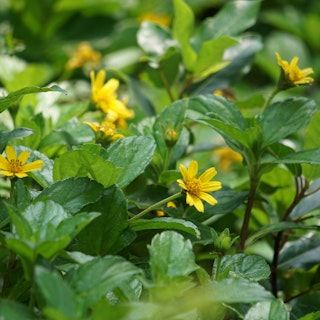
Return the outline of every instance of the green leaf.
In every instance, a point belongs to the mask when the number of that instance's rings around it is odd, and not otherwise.
[[[263,148],[277,142],[307,126],[313,116],[318,108],[314,101],[306,98],[290,98],[286,100],[274,103],[265,110],[260,119],[260,121],[263,133]]]
[[[262,286],[257,283],[241,278],[228,278],[222,280],[218,282],[214,282],[200,289],[199,290],[202,295],[207,297],[205,298],[213,302],[236,303],[252,303],[267,300],[273,300],[274,296]]]
[[[316,149],[312,149],[300,151],[292,153],[280,158],[277,160],[272,161],[272,163],[276,163],[295,164],[303,164],[303,163],[307,164],[316,165],[320,165],[320,148],[314,148]]]
[[[273,319],[282,320],[289,320],[289,312],[286,307],[284,303],[280,300],[276,300],[272,301],[267,301],[259,302],[249,309],[244,318],[244,320],[275,320]]]
[[[33,134],[33,130],[28,128],[16,128],[18,129],[14,129],[11,131],[0,131],[0,153],[2,153],[9,140],[13,138],[22,138],[30,135]]]
[[[179,100],[168,106],[162,110],[160,114],[156,118],[153,127],[153,132],[157,147],[157,150],[164,159],[168,151],[168,148],[166,144],[165,135],[167,129],[173,129],[177,134],[177,141],[172,150],[171,155],[172,158],[177,159],[183,154],[187,145],[181,148],[182,144],[189,142],[184,139],[184,141],[179,140],[180,135],[182,130],[182,125],[184,121],[187,107],[187,100]]]
[[[85,205],[96,202],[101,196],[101,193],[104,187],[100,184],[87,178],[67,178],[67,179],[59,181],[50,186],[42,191],[35,200],[46,199],[50,199],[58,203],[67,211],[72,214],[79,212]]]
[[[24,183],[22,179],[18,179],[14,184],[14,190],[12,196],[12,200],[14,205],[18,210],[22,210],[30,204],[31,200],[31,196],[30,192],[28,188]]]
[[[220,267],[220,272],[228,271],[229,276],[235,276],[243,278],[248,280],[257,282],[263,280],[268,279],[270,272],[270,268],[269,266],[263,257],[257,255],[239,254],[229,255],[223,256]]]
[[[143,172],[152,159],[155,148],[155,143],[153,138],[145,136],[132,136],[117,141],[108,148],[108,160],[116,166],[122,168],[122,170],[117,180],[118,185],[122,188],[126,187],[130,183]],[[106,175],[105,172],[100,174]]]
[[[123,232],[128,227],[128,220],[127,201],[121,189],[117,187],[113,186],[104,191],[100,200],[93,204],[87,206],[85,210],[101,212],[101,216],[87,226],[77,237],[77,245],[76,250],[93,256],[98,255],[104,256],[108,253],[113,253],[113,247],[116,247]]]
[[[85,306],[89,306],[97,302],[109,292],[121,286],[124,282],[129,280],[138,275],[141,275],[141,270],[120,256],[107,256],[103,257],[98,257],[90,261],[83,264],[67,273],[66,277],[68,282],[78,295],[82,297],[84,301],[83,303]]]
[[[279,259],[278,268],[283,270],[292,269],[302,269],[307,270],[315,265],[320,263],[320,238],[315,234],[310,233],[295,241],[291,241],[287,242],[285,247],[280,251]]]
[[[188,99],[188,117],[194,120],[198,119],[202,119],[206,116],[212,120],[219,120],[224,123],[233,127],[238,130],[244,130],[248,127],[245,119],[236,105],[229,100],[219,96],[215,96],[211,94],[212,95],[202,95]]]
[[[68,93],[57,85],[53,85],[52,87],[26,87],[16,91],[9,93],[6,97],[2,98],[0,98],[0,113],[7,109],[7,108],[15,102],[19,100],[23,95],[32,93],[36,93],[53,91],[60,92],[66,94]]]
[[[200,233],[196,225],[189,221],[167,217],[164,217],[160,218],[155,218],[150,220],[144,219],[135,220],[131,222],[130,221],[130,226],[134,231],[138,231],[154,229],[161,229],[178,230],[186,232],[198,238],[200,237]]]
[[[301,320],[319,320],[320,316],[320,311],[316,311],[318,312],[313,312],[306,315],[298,319]]]
[[[222,36],[235,36],[241,34],[245,30],[250,27],[255,23],[259,11],[261,0],[245,0],[240,2],[235,1],[227,2],[217,14],[213,17],[207,18],[201,25],[195,36],[192,40],[192,43],[196,45],[197,48],[199,48],[203,42],[211,39],[218,38]]]
[[[195,258],[190,240],[185,240],[183,236],[173,231],[165,231],[160,234],[158,234],[153,238],[151,243],[148,247],[150,255],[150,265],[152,278],[155,284],[165,284],[172,280],[181,278],[182,277],[187,277],[191,272],[195,271],[198,267],[195,263]]]
[[[241,41],[240,44],[228,49],[227,50],[226,55],[230,63],[224,68],[201,81],[192,84],[186,92],[191,96],[197,96],[201,94],[212,94],[215,90],[223,88],[229,88],[236,83],[248,72],[248,68],[252,63],[257,53],[263,46],[262,42],[259,36],[255,35],[245,36]]]
[[[190,39],[192,35],[194,27],[194,15],[190,7],[182,0],[173,0],[174,10],[174,17],[172,29],[174,38],[180,43],[182,52],[181,52],[184,64],[187,70],[191,68],[196,59],[197,55],[190,43]]]
[[[261,238],[268,234],[275,232],[283,231],[293,229],[297,229],[318,230],[317,226],[311,226],[305,225],[301,223],[289,222],[278,222],[280,223],[276,223],[269,225],[265,226],[254,232],[254,234],[249,237],[246,242],[246,246],[248,246],[256,241]]]
[[[138,31],[137,35],[137,39],[138,43],[147,55],[151,62],[153,67],[157,67],[158,64],[161,58],[167,51],[170,47],[176,46],[176,42],[172,37],[168,29],[156,24],[147,21],[142,23]]]
[[[306,194],[310,194],[302,199],[294,208],[289,216],[293,219],[295,219],[308,214],[311,212],[320,208],[320,189],[319,191],[320,185],[320,179],[319,179],[312,181],[311,185],[307,191],[306,190]]]
[[[87,151],[81,150],[77,150],[73,151],[70,151],[63,154],[55,160],[53,170],[53,176],[55,181],[62,180],[71,177],[89,177],[96,181],[100,183],[106,188],[110,186],[116,182],[120,173],[121,169],[116,167],[112,162],[104,160],[100,156],[94,155]]]
[[[0,312],[1,320],[22,320],[20,319],[29,320],[33,320],[40,319],[25,305],[14,301],[3,299],[1,299],[0,304]]]
[[[54,309],[56,314],[59,314],[66,318],[61,319],[79,319],[84,316],[85,308],[82,299],[77,297],[76,293],[68,283],[55,271],[48,270],[38,265],[35,270],[35,280],[40,294],[45,303],[41,308],[45,314],[47,313],[52,314]]]
[[[194,77],[200,79],[206,78],[208,76],[220,70],[229,64],[229,61],[224,60],[224,53],[226,49],[239,43],[238,41],[232,38],[228,37],[221,37],[221,38],[209,40],[203,43],[196,61],[192,67],[192,71],[194,72]]]

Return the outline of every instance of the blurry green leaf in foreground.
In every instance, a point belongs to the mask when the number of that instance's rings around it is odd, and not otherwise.
[[[2,153],[8,141],[13,138],[22,138],[32,134],[33,132],[34,131],[28,128],[18,128],[11,131],[0,131],[0,153]]]
[[[52,91],[60,92],[66,94],[68,93],[57,85],[53,85],[52,87],[26,87],[16,91],[9,93],[6,97],[0,98],[0,112],[2,112],[8,108],[9,106],[15,102],[24,95],[26,94],[35,93],[47,92]]]

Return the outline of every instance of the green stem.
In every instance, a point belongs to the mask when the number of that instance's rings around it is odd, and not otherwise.
[[[163,171],[167,170],[169,169],[171,154],[172,148],[168,147],[166,151],[165,159],[164,160]]]
[[[216,259],[217,263],[216,269],[215,272],[215,280],[218,281],[219,279],[220,267],[221,269],[222,256],[219,254],[218,254]]]
[[[183,195],[181,194],[183,193],[179,192],[160,201],[152,205],[136,215],[129,219],[129,221],[132,221],[138,219],[142,217],[146,214],[153,210],[154,210],[160,207],[170,201],[173,201]]]
[[[246,208],[244,219],[242,226],[242,228],[240,234],[240,241],[239,252],[243,252],[245,248],[245,244],[247,237],[249,228],[249,224],[252,210],[254,202],[256,192],[259,180],[257,180],[257,178],[252,175],[250,179],[250,188],[247,205]]]
[[[161,67],[158,68],[158,69],[160,76],[161,79],[167,92],[169,97],[172,103],[173,102],[175,101],[175,99],[172,93],[170,86],[164,73]]]
[[[272,99],[276,96],[277,93],[281,91],[277,86],[272,92],[268,98],[265,102],[262,108],[261,113],[263,113],[267,107],[271,104]]]

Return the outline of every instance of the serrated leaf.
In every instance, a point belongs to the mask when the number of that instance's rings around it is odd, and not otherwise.
[[[257,281],[268,279],[270,272],[270,268],[269,266],[263,257],[255,255],[241,254],[237,254],[233,255],[227,255],[222,257],[220,268],[220,273],[228,269],[229,276],[241,277],[249,280],[259,282]]]
[[[71,177],[90,177],[96,181],[100,183],[106,188],[116,183],[116,182],[121,171],[121,169],[116,167],[112,162],[104,160],[100,156],[91,154],[90,152],[83,150],[77,150],[64,153],[59,158],[55,159],[53,170],[54,181],[62,180]]]
[[[143,172],[152,159],[155,148],[155,143],[153,138],[145,136],[132,136],[117,141],[108,148],[108,159],[114,166],[122,169],[117,180],[118,185],[123,188],[125,187]]]
[[[54,85],[50,87],[26,87],[16,91],[9,93],[6,97],[0,98],[0,113],[7,109],[12,104],[17,101],[24,95],[32,93],[37,93],[54,91],[59,92],[66,94],[68,92],[58,86]]]
[[[120,256],[106,256],[104,257],[98,257],[81,265],[77,268],[67,273],[66,277],[68,282],[78,295],[82,297],[84,301],[84,305],[89,306],[98,301],[109,292],[122,285],[126,281],[132,279],[133,276],[141,275],[141,270]]]
[[[266,109],[261,116],[260,121],[263,133],[263,147],[266,147],[281,140],[293,133],[294,133],[307,126],[313,116],[318,108],[314,101],[306,98],[290,98],[284,101],[275,102]]]
[[[84,315],[85,309],[81,299],[78,298],[75,292],[69,284],[55,271],[48,270],[38,265],[35,270],[35,281],[40,294],[46,303],[43,307],[45,313],[48,308],[56,310],[66,318],[78,319]],[[52,310],[48,312],[53,312]]]
[[[280,300],[276,300],[272,301],[267,301],[259,302],[249,309],[244,318],[244,320],[275,320],[273,319],[282,320],[289,320],[289,312],[286,307],[284,303]]]
[[[120,238],[128,225],[128,216],[127,201],[121,189],[115,186],[112,186],[104,191],[101,198],[97,202],[87,206],[85,210],[101,212],[101,216],[87,226],[77,237],[77,245],[75,249],[84,253],[89,254],[94,256],[99,255],[103,256],[109,253],[113,253],[114,247],[116,248]]]
[[[159,229],[178,230],[186,232],[198,238],[200,237],[200,232],[196,225],[189,221],[167,217],[162,217],[164,218],[155,218],[150,220],[144,219],[135,220],[131,222],[130,223],[131,228],[135,231],[149,230],[154,229],[156,230]]]
[[[74,214],[80,211],[84,206],[97,201],[100,198],[103,187],[102,185],[98,183],[87,178],[68,178],[57,182],[45,189],[37,196],[36,200],[45,199],[45,198],[50,199],[54,201],[64,207],[69,213]]]
[[[160,234],[158,234],[153,238],[151,243],[148,247],[150,255],[150,264],[152,279],[157,284],[164,284],[174,279],[188,276],[191,272],[195,271],[198,267],[195,263],[195,258],[190,240],[185,240],[183,236],[173,231],[165,231]]]

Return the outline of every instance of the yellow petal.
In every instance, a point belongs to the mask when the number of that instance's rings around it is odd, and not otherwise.
[[[29,163],[23,166],[22,170],[24,171],[22,172],[27,172],[37,170],[43,167],[43,161],[41,160],[36,160],[36,161]]]
[[[202,182],[207,182],[211,180],[217,173],[216,169],[213,167],[208,169],[200,175],[199,180]]]
[[[16,160],[16,154],[14,148],[11,146],[7,146],[6,149],[6,154],[7,158],[9,161],[12,160]]]
[[[220,190],[222,187],[222,186],[221,182],[217,181],[212,181],[202,184],[201,191],[208,192]]]
[[[107,96],[112,94],[118,89],[119,85],[119,81],[116,79],[112,78],[105,83],[101,89],[100,93],[101,95],[105,95]]]
[[[20,160],[22,165],[25,163],[30,155],[30,152],[26,151],[23,151],[19,154],[18,159],[19,160]]]
[[[14,175],[19,178],[23,178],[29,175],[27,175],[27,174],[23,172],[18,172],[20,173],[15,173]]]
[[[9,164],[8,160],[1,155],[0,156],[0,169],[7,170],[9,169]]]
[[[197,197],[193,197],[194,203],[194,205],[197,210],[197,211],[202,212],[204,212],[204,206],[201,200]]]
[[[189,165],[188,170],[188,175],[189,179],[192,178],[193,178],[197,175],[198,171],[198,162],[194,160],[192,160]]]
[[[218,201],[214,198],[211,194],[203,192],[200,192],[199,197],[200,199],[204,200],[211,205],[213,205],[217,204]]]
[[[179,171],[180,171],[182,175],[184,180],[187,180],[188,178],[188,172],[186,168],[183,164],[180,164],[179,167]]]
[[[3,175],[10,177],[14,175],[11,171],[6,170],[2,170],[1,169],[0,174]]]
[[[177,181],[180,187],[181,188],[185,190],[187,190],[187,186],[185,184],[183,180],[179,179]]]

